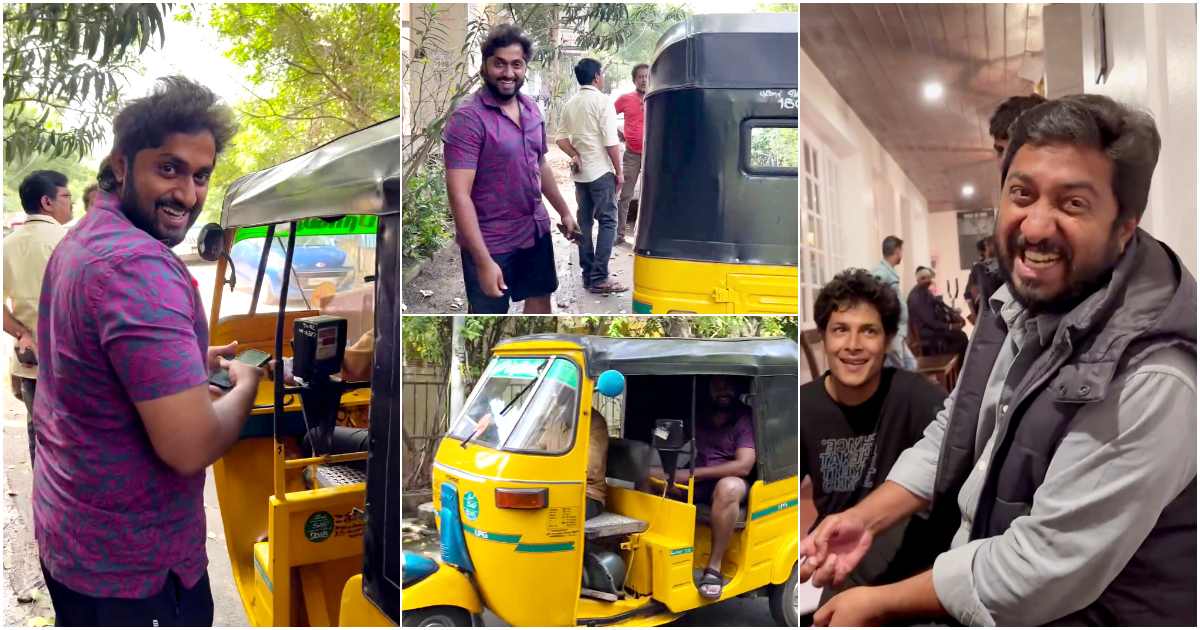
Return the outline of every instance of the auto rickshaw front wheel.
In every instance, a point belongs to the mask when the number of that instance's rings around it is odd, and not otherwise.
[[[774,585],[770,587],[769,602],[769,608],[772,616],[777,624],[788,627],[798,627],[798,576],[797,565],[794,564],[788,580],[780,585]]]
[[[469,627],[473,625],[470,614],[467,610],[452,606],[436,606],[404,612],[402,626],[407,627]]]

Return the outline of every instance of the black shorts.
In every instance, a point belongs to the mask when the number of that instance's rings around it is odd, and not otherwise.
[[[185,588],[177,574],[169,572],[167,582],[159,593],[142,599],[106,598],[89,596],[72,590],[53,578],[42,563],[42,570],[55,612],[57,626],[192,626],[205,627],[212,626],[214,615],[214,604],[207,572],[192,588]]]
[[[508,291],[496,299],[485,295],[479,285],[476,264],[467,251],[462,251],[462,263],[469,313],[478,314],[507,314],[511,301],[522,301],[528,298],[552,294],[558,287],[551,233],[547,233],[537,238],[531,247],[500,254],[491,254],[492,259],[500,266]]]

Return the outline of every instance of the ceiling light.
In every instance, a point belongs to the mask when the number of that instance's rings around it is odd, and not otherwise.
[[[971,184],[964,184],[961,190],[961,193],[964,198],[969,198],[973,196],[975,192],[975,187]]]
[[[944,86],[939,82],[934,81],[932,82],[928,82],[923,85],[923,95],[926,101],[934,102],[942,99],[944,92]]]

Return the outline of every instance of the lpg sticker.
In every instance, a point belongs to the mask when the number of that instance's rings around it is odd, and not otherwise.
[[[304,529],[305,537],[311,542],[317,543],[322,542],[327,539],[333,534],[334,524],[334,520],[332,516],[329,512],[322,511],[313,513],[305,522]]]
[[[480,505],[477,497],[473,491],[468,491],[463,498],[463,510],[465,518],[472,521],[478,519]]]

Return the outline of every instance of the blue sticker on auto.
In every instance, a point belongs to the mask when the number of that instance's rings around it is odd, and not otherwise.
[[[463,513],[466,519],[473,521],[477,519],[479,514],[479,501],[476,495],[472,491],[468,491],[463,498]]]

